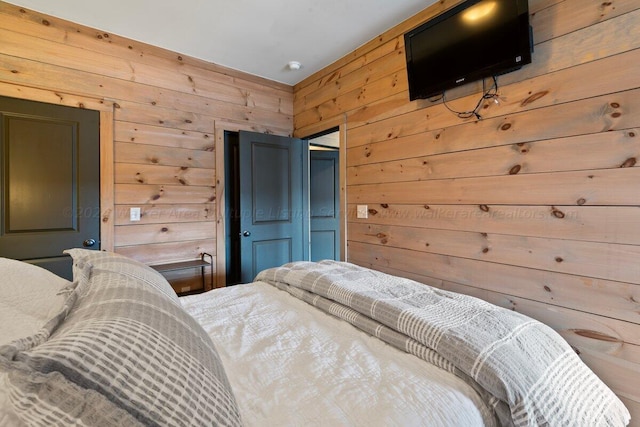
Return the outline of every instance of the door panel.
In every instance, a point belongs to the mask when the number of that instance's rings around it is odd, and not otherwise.
[[[325,259],[340,260],[340,232],[339,211],[340,207],[339,192],[339,151],[330,151],[310,150],[310,207],[311,261],[319,261]]]
[[[306,201],[304,191],[306,180],[304,175],[307,152],[305,142],[296,139],[250,132],[240,132],[239,144],[240,194],[240,210],[241,282],[251,282],[258,272],[263,269],[281,265],[287,262],[305,259],[308,235],[305,231],[306,221],[304,216]]]
[[[253,221],[255,224],[262,223],[290,222],[291,218],[291,212],[293,200],[292,192],[296,190],[296,186],[292,184],[291,179],[296,165],[292,165],[292,149],[288,145],[266,144],[256,141],[251,144],[252,174]]]
[[[74,205],[75,191],[77,184],[77,125],[72,122],[54,122],[33,117],[24,117],[5,114],[5,122],[7,127],[6,154],[7,207],[6,214],[6,233],[35,232],[55,232],[59,230],[77,230],[77,222],[75,217],[67,213],[64,209]],[[43,217],[42,212],[49,213]]]
[[[293,260],[293,246],[291,238],[285,238],[283,239],[266,240],[258,241],[253,241],[253,271],[258,272],[271,267],[282,265]]]
[[[333,230],[313,230],[312,227],[311,236],[311,261],[319,261],[327,259],[335,260],[339,260],[339,254],[336,249],[339,239],[339,233]]]
[[[96,241],[94,249],[99,249],[99,220],[100,216],[99,195],[99,112],[9,98],[0,97],[0,172],[2,189],[0,235],[0,256],[28,261],[71,278],[71,259],[62,254],[62,250],[73,247],[82,247],[85,240],[92,239]]]

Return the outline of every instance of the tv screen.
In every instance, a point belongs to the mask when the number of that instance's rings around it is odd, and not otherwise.
[[[531,50],[532,43],[527,0],[468,0],[439,15],[405,34],[405,43],[410,100],[430,97],[444,93],[445,90],[480,79],[509,72],[531,62]]]

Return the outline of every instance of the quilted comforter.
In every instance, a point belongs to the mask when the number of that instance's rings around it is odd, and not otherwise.
[[[400,349],[413,354],[457,375],[473,385],[494,410],[502,425],[531,426],[587,426],[623,426],[629,422],[629,412],[615,395],[578,357],[569,345],[551,328],[533,319],[469,296],[448,292],[405,279],[342,262],[323,261],[319,263],[298,262],[263,271],[255,279],[269,283],[333,315],[338,317]]]

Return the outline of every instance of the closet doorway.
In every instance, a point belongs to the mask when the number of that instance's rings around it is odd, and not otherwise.
[[[310,206],[309,210],[310,218],[310,261],[316,261],[326,259],[341,260],[340,215],[340,175],[339,152],[339,131],[335,128],[328,132],[308,138],[309,146],[309,194]]]

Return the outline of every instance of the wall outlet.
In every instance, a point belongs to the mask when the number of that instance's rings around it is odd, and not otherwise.
[[[131,208],[130,209],[130,221],[140,221],[141,219],[141,208],[137,207],[133,207]]]
[[[357,218],[361,219],[365,219],[368,218],[368,205],[357,205]]]

